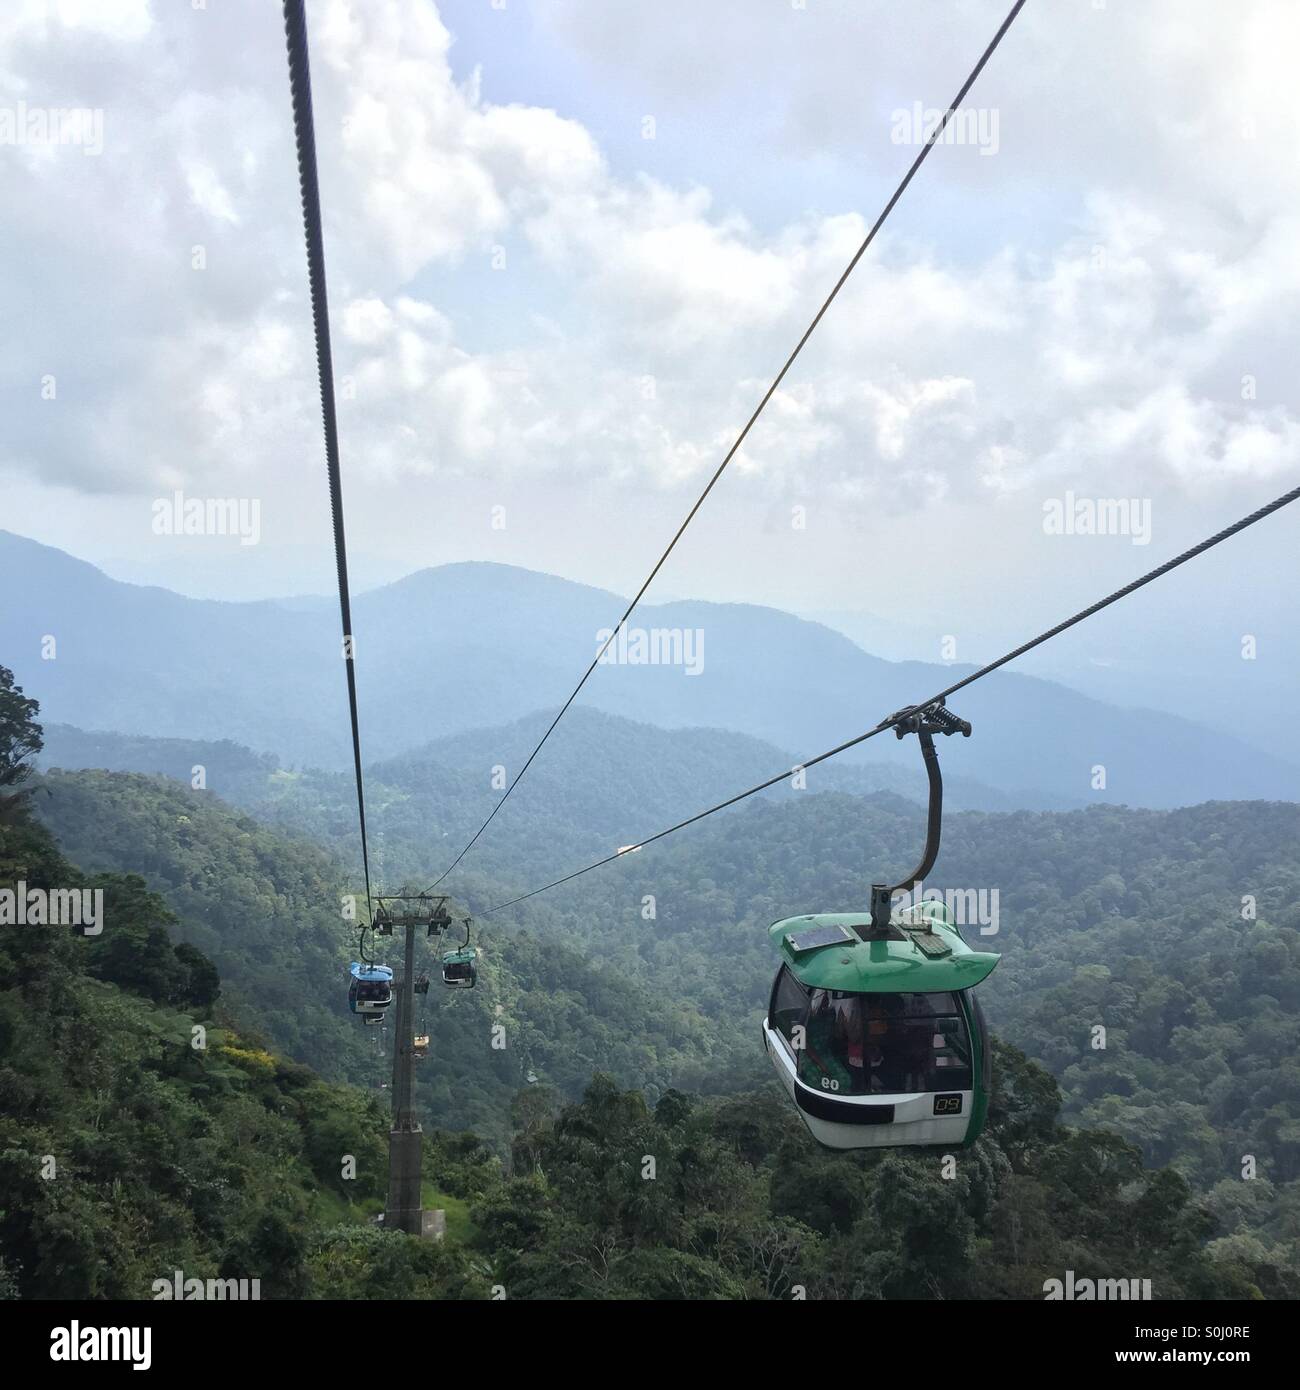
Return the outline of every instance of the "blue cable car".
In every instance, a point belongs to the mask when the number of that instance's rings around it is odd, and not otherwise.
[[[381,1018],[393,1001],[393,972],[390,967],[382,965],[369,965],[354,961],[350,968],[351,980],[348,993],[349,1007],[352,1013],[363,1015],[368,1022],[376,1018]]]

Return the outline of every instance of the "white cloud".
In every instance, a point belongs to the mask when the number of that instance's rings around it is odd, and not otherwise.
[[[149,0],[70,0],[11,0],[0,19],[0,41],[10,42],[34,35],[46,41],[55,41],[66,35],[85,34],[118,42],[136,42],[148,33],[152,26]]]
[[[907,198],[1017,199],[1027,183],[1059,194],[1073,221],[1046,244],[1008,223],[1005,247],[978,255],[962,242],[960,221],[921,242],[908,222],[887,230],[852,278],[736,463],[748,486],[778,497],[815,491],[853,506],[907,509],[920,496],[996,497],[1058,482],[1195,489],[1276,475],[1296,465],[1300,393],[1275,367],[1292,352],[1300,276],[1300,177],[1291,154],[1288,53],[1300,29],[1291,11],[1261,2],[1244,14],[1157,3],[1138,13],[1061,7],[1027,19],[989,69],[987,95],[1002,107],[999,157],[961,164],[959,148],[938,150]],[[338,376],[352,383],[340,402],[348,469],[361,479],[599,475],[635,493],[696,486],[710,472],[865,232],[870,209],[792,210],[786,225],[766,230],[690,179],[617,171],[588,128],[559,111],[484,100],[477,78],[455,79],[449,33],[433,4],[332,2],[312,7],[313,72]],[[0,29],[4,89],[103,98],[109,133],[103,157],[1,163],[14,191],[5,214],[16,250],[0,276],[44,304],[0,358],[0,384],[21,417],[6,461],[88,489],[141,490],[258,474],[271,484],[301,455],[315,458],[318,416],[281,32],[264,5],[213,12],[65,4],[12,11]],[[725,8],[691,20],[723,92],[745,78],[804,114],[789,136],[825,127],[861,134],[868,109],[883,123],[864,160],[888,157],[887,110],[913,94],[933,103],[988,24],[987,6],[963,5],[931,55],[896,16],[865,46],[860,16],[845,29],[770,17],[725,43]],[[635,5],[553,11],[593,51],[647,73],[673,34],[673,4],[652,20]],[[494,245],[508,246],[513,299],[489,336],[438,300],[444,274],[482,275]],[[68,382],[57,410],[41,410],[31,384],[47,368]],[[662,103],[692,100],[678,70],[663,70]],[[87,33],[113,40],[110,65],[88,66]],[[508,319],[535,294],[548,332]]]
[[[191,198],[200,210],[209,216],[238,226],[240,219],[234,208],[229,192],[223,185],[215,171],[205,164],[197,163],[189,166],[185,171]]]

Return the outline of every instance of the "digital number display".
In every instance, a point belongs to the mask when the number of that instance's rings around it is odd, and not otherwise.
[[[933,1113],[937,1116],[942,1115],[948,1116],[962,1114],[963,1094],[955,1094],[940,1094],[935,1096]]]

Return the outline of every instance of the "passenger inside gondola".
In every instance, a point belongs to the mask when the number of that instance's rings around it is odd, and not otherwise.
[[[813,989],[809,997],[804,1046],[799,1052],[798,1076],[806,1084],[841,1094],[899,1094],[971,1089],[970,1042],[956,1001],[951,993],[858,994]]]

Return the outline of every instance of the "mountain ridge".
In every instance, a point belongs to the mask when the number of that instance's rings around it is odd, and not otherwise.
[[[304,766],[343,768],[350,761],[338,629],[329,605],[190,599],[163,589],[123,584],[63,552],[0,531],[0,580],[8,600],[0,614],[0,647],[52,722],[115,732],[238,742]],[[559,707],[622,606],[606,590],[493,562],[474,561],[423,570],[354,598],[364,754],[368,761],[398,756],[441,736],[507,725],[540,709]],[[685,662],[602,664],[577,703],[662,729],[722,727],[810,757],[970,672],[971,666],[885,661],[831,628],[767,607],[678,600],[639,609],[632,625],[698,635],[699,670],[692,674]],[[1067,802],[1092,800],[1161,806],[1220,799],[1300,799],[1300,770],[1239,740],[1167,713],[1107,705],[1057,682],[1001,670],[962,693],[957,708],[977,729],[948,770],[1016,797],[1030,787]],[[883,737],[842,759],[916,765],[915,748]],[[58,656],[45,661],[42,643],[53,635]]]

